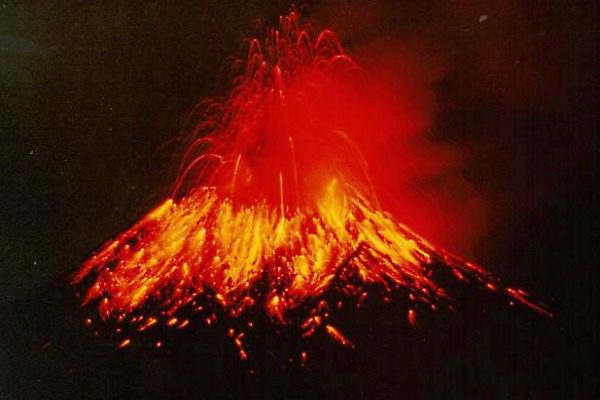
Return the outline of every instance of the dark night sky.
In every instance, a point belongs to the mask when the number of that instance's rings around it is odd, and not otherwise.
[[[238,362],[233,347],[219,329],[200,329],[176,336],[165,332],[169,348],[159,351],[141,345],[116,354],[109,339],[95,338],[82,324],[85,311],[79,310],[67,277],[98,245],[130,225],[162,197],[176,167],[177,147],[163,146],[182,129],[184,118],[198,100],[225,91],[224,59],[240,49],[241,38],[255,33],[259,21],[272,25],[289,6],[283,1],[236,1],[124,2],[118,5],[94,0],[86,2],[0,2],[0,358],[0,399],[133,398],[405,398],[598,399],[598,327],[596,319],[598,249],[597,212],[597,76],[598,9],[590,2],[459,1],[315,1],[309,16],[317,26],[333,26],[351,55],[385,43],[390,49],[415,40],[443,55],[442,71],[433,86],[438,101],[433,134],[435,140],[465,146],[474,154],[460,172],[490,207],[485,231],[479,235],[472,251],[478,260],[506,280],[525,287],[552,307],[557,317],[549,320],[521,309],[511,309],[499,300],[466,288],[457,300],[458,312],[437,314],[416,329],[406,327],[391,308],[368,307],[345,320],[360,346],[352,353],[327,342],[310,344],[315,360],[307,370],[285,365],[285,351],[299,344],[269,335],[266,327],[254,375]]]

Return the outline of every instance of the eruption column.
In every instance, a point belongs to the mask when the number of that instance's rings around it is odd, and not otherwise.
[[[372,137],[381,131],[381,123],[369,100],[361,95],[366,73],[344,51],[333,31],[325,30],[313,40],[309,30],[301,24],[295,11],[280,20],[279,28],[268,30],[265,40],[251,39],[243,73],[235,79],[233,88],[225,101],[208,100],[202,103],[202,117],[193,129],[172,194],[133,226],[103,246],[74,276],[74,283],[87,285],[83,303],[96,302],[102,319],[127,320],[141,332],[160,322],[183,330],[190,322],[179,315],[184,307],[207,313],[206,324],[210,324],[218,317],[202,304],[207,298],[228,318],[240,318],[250,309],[262,308],[276,324],[295,325],[304,337],[321,330],[343,346],[355,346],[339,329],[327,322],[335,308],[325,302],[324,293],[335,290],[362,303],[368,287],[384,293],[403,288],[413,302],[435,309],[450,302],[448,292],[433,279],[435,265],[440,265],[457,280],[473,282],[492,291],[500,292],[544,314],[549,312],[529,300],[523,290],[505,287],[486,270],[428,242],[381,208],[377,197],[378,189],[371,178]],[[242,360],[247,357],[242,335],[231,331]],[[406,318],[416,325],[416,313],[411,307]],[[119,347],[131,344],[127,337]]]

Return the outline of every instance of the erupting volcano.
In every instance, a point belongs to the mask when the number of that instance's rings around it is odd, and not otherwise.
[[[74,283],[85,286],[84,304],[97,302],[101,319],[113,319],[142,331],[158,323],[182,328],[189,324],[182,310],[194,310],[207,316],[203,320],[210,325],[219,314],[233,320],[259,308],[276,324],[296,327],[301,335],[324,333],[343,346],[355,346],[329,318],[337,309],[361,302],[368,288],[384,296],[395,290],[405,291],[409,302],[407,321],[415,323],[417,309],[447,306],[452,299],[437,277],[440,267],[448,276],[498,292],[547,315],[546,309],[530,301],[524,291],[504,286],[486,270],[428,242],[384,209],[379,200],[387,179],[399,179],[397,175],[384,176],[382,148],[389,136],[411,135],[413,121],[404,115],[388,113],[391,108],[381,104],[390,100],[367,87],[370,83],[367,73],[344,50],[335,34],[327,29],[315,36],[293,11],[280,19],[279,28],[268,30],[264,39],[249,40],[247,58],[235,64],[243,72],[233,81],[233,88],[225,100],[201,102],[201,116],[194,126],[177,179],[169,197],[129,229],[112,240],[85,262],[74,278]],[[230,330],[243,360],[249,355],[243,344],[243,332]],[[349,300],[328,304],[324,295],[334,290]],[[403,164],[401,151],[394,162]],[[131,343],[126,336],[120,346]]]

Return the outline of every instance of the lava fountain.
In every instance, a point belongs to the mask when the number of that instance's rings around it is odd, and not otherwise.
[[[409,303],[407,320],[414,325],[417,306],[433,309],[450,304],[450,295],[435,278],[435,265],[442,265],[445,272],[459,281],[469,282],[505,295],[543,314],[550,313],[530,300],[524,290],[507,287],[481,267],[428,242],[383,209],[378,200],[382,178],[373,183],[371,165],[377,162],[376,142],[381,140],[384,130],[401,136],[404,126],[386,114],[380,99],[364,90],[366,72],[345,52],[333,31],[325,30],[315,37],[300,21],[296,11],[280,19],[279,28],[268,30],[264,39],[249,39],[247,58],[236,62],[242,72],[233,82],[233,88],[224,101],[209,100],[200,104],[201,116],[193,127],[176,182],[169,197],[130,228],[110,241],[84,263],[73,279],[73,283],[84,287],[83,304],[96,303],[102,320],[115,319],[143,331],[156,324],[184,328],[190,321],[182,317],[182,309],[206,313],[205,323],[210,324],[220,315],[236,320],[252,309],[262,309],[274,324],[295,326],[304,337],[321,331],[340,344],[353,347],[353,343],[329,319],[342,302],[328,305],[324,294],[333,289],[360,303],[368,287],[383,295],[396,290],[406,291]],[[230,331],[243,359],[248,356],[241,332]],[[131,338],[125,338],[119,346],[129,345]]]

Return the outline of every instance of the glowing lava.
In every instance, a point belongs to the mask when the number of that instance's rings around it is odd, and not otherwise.
[[[251,307],[261,307],[276,324],[295,324],[304,336],[321,330],[341,345],[353,347],[353,342],[327,320],[333,310],[322,298],[336,284],[337,289],[360,300],[366,286],[379,288],[383,292],[404,288],[412,301],[434,309],[450,300],[446,291],[433,278],[433,263],[441,264],[458,280],[477,282],[480,286],[503,293],[545,314],[545,310],[529,301],[524,291],[505,287],[485,270],[427,242],[382,209],[377,199],[378,188],[371,179],[370,165],[374,158],[372,142],[384,123],[377,117],[378,99],[354,95],[364,85],[364,73],[344,51],[332,31],[324,31],[313,41],[309,32],[301,26],[294,11],[280,21],[279,28],[268,31],[265,41],[251,40],[243,74],[238,77],[228,98],[224,102],[211,101],[203,103],[203,112],[187,148],[180,175],[169,198],[87,260],[73,279],[75,283],[89,282],[83,304],[97,300],[101,319],[127,320],[141,332],[159,323],[182,329],[190,323],[177,313],[185,306],[201,312],[203,298],[211,298],[226,317],[237,318]],[[245,360],[244,334],[230,330],[230,334]],[[412,325],[416,323],[415,310],[410,308],[407,318]],[[402,129],[394,120],[385,122],[387,128]],[[210,311],[205,323],[210,324],[217,317]],[[120,343],[120,348],[131,344],[128,337]]]

